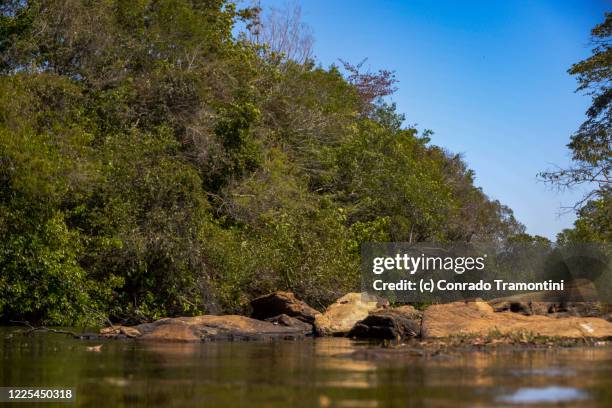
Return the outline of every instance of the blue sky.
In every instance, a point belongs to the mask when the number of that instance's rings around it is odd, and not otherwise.
[[[463,155],[476,174],[476,182],[489,196],[509,205],[530,233],[554,238],[557,232],[572,225],[575,215],[562,209],[575,203],[582,196],[580,191],[558,191],[538,181],[535,174],[554,165],[565,166],[571,161],[566,145],[572,132],[581,124],[590,97],[574,93],[576,82],[566,71],[571,65],[590,54],[589,30],[603,19],[604,11],[612,11],[612,2],[603,0],[547,1],[339,1],[300,1],[304,21],[312,28],[315,39],[314,54],[323,67],[338,62],[338,57],[356,64],[367,57],[365,67],[374,70],[384,68],[396,71],[399,89],[392,99],[410,123],[435,132],[431,142]],[[286,1],[263,0],[261,6],[282,8]]]

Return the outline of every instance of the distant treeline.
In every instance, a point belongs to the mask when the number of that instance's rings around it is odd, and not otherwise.
[[[241,9],[225,0],[81,0],[2,1],[0,16],[0,321],[21,320],[51,324],[88,324],[107,319],[131,322],[178,314],[243,312],[252,297],[276,289],[291,290],[314,306],[322,307],[345,292],[359,289],[359,244],[366,241],[493,241],[517,237],[529,240],[510,209],[489,198],[474,184],[474,175],[460,157],[430,143],[430,133],[402,125],[404,118],[381,99],[395,90],[392,72],[361,72],[361,65],[323,68],[309,58],[293,59],[239,31],[262,29],[258,9]]]

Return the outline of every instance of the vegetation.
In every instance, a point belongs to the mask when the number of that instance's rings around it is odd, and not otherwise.
[[[557,239],[559,243],[582,242],[612,242],[612,89],[611,85],[612,73],[612,13],[607,13],[604,21],[593,28],[592,33],[593,52],[590,57],[573,65],[568,72],[576,76],[578,83],[578,91],[583,91],[592,96],[592,103],[586,113],[587,119],[572,136],[568,146],[572,152],[574,165],[569,168],[541,173],[544,179],[559,186],[569,188],[579,185],[586,185],[591,189],[582,200],[575,206],[578,216],[573,229],[566,229],[559,234]]]
[[[498,241],[525,232],[507,207],[489,199],[474,183],[474,175],[460,157],[430,143],[431,132],[403,126],[404,117],[381,98],[393,92],[395,81],[390,71],[361,73],[361,65],[323,68],[290,45],[295,60],[284,54],[279,40],[274,49],[235,32],[258,26],[259,9],[241,9],[227,0],[53,0],[11,0],[0,4],[0,319],[5,322],[18,319],[49,324],[87,324],[107,318],[128,323],[169,315],[244,311],[252,297],[276,289],[291,290],[311,304],[323,307],[341,294],[359,287],[359,244],[368,241]]]

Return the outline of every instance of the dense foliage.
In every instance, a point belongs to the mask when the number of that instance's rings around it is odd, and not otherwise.
[[[461,159],[430,143],[430,133],[402,126],[403,117],[381,99],[394,84],[390,72],[361,74],[354,66],[346,79],[338,67],[322,68],[309,60],[299,63],[234,34],[237,24],[248,25],[258,10],[242,9],[224,0],[32,0],[3,1],[0,14],[0,319],[63,324],[82,324],[106,318],[130,322],[168,315],[243,311],[252,297],[274,289],[290,289],[318,308],[359,285],[359,243],[367,241],[451,241],[500,240],[524,231],[507,207],[489,199],[474,184],[474,175]]]

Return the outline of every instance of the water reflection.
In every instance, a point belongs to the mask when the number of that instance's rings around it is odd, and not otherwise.
[[[415,349],[381,350],[380,346],[337,338],[300,341],[188,344],[160,344],[140,342],[106,341],[96,353],[88,349],[101,343],[76,341],[62,336],[43,334],[32,337],[15,336],[6,339],[7,329],[0,329],[0,386],[64,386],[76,389],[78,407],[99,406],[102,400],[106,406],[121,407],[165,406],[250,407],[329,407],[504,406],[525,403],[563,402],[564,406],[607,406],[612,397],[612,354],[610,348],[598,348],[478,352],[448,352],[435,356]]]
[[[523,404],[546,403],[557,403],[562,402],[583,400],[589,398],[586,393],[575,388],[554,386],[548,386],[550,387],[536,388],[522,388],[511,394],[502,396],[497,399],[500,401]]]

